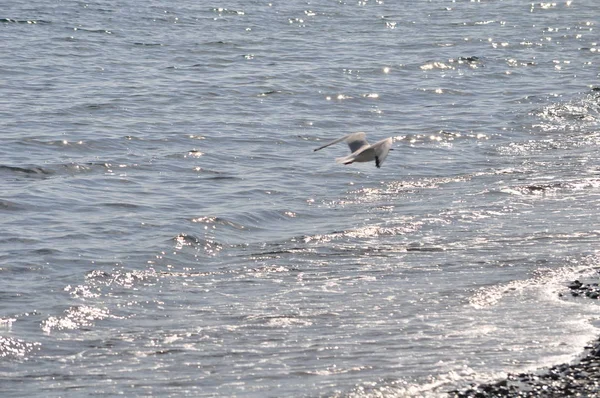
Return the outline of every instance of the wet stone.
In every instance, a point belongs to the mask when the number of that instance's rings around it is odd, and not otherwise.
[[[567,286],[571,289],[579,289],[583,284],[578,280],[576,280]]]
[[[579,280],[576,280],[571,282],[567,285],[572,297],[578,297],[583,296],[595,300],[600,299],[600,285],[596,282],[588,283],[584,283]],[[560,292],[558,297],[564,297],[564,293]]]

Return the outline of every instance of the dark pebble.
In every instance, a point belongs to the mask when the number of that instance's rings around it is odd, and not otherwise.
[[[579,289],[583,284],[578,280],[576,280],[567,286],[571,289]]]

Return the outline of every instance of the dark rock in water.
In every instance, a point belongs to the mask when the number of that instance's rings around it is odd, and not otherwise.
[[[479,61],[479,57],[475,56],[462,57],[462,56],[458,58],[460,60],[471,63],[477,62]]]
[[[596,282],[590,283],[585,284],[578,280],[575,280],[568,285],[568,289],[569,288],[573,297],[577,297],[582,296],[587,297],[591,299],[600,299],[600,288]]]
[[[579,289],[583,284],[578,280],[574,280],[568,287],[571,289]]]

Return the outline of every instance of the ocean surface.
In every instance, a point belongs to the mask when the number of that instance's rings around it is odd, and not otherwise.
[[[248,1],[34,0],[3,2],[0,12],[0,140],[0,396],[5,397],[133,396],[346,397],[437,397],[454,388],[574,359],[600,331],[598,302],[570,297],[568,282],[596,274],[600,263],[600,3],[596,0],[544,2],[502,1]],[[394,148],[379,170],[372,162],[341,166],[333,159],[350,153],[344,143],[313,153],[323,143],[362,130],[371,142],[393,136]]]

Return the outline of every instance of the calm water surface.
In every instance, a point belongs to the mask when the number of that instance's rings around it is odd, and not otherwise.
[[[599,333],[597,303],[569,298],[567,282],[594,274],[599,265],[600,145],[599,37],[600,5],[594,0],[535,3],[512,0],[491,2],[285,1],[89,1],[8,2],[1,7],[0,110],[2,141],[0,148],[0,395],[5,396],[307,396],[441,396],[451,388],[572,359]],[[311,150],[336,137],[363,130],[373,142],[392,135],[395,148],[380,170],[372,164],[337,165],[333,159],[348,153],[343,144],[315,153]]]

